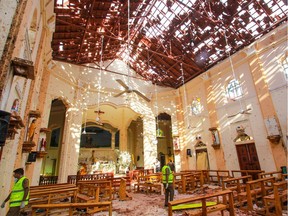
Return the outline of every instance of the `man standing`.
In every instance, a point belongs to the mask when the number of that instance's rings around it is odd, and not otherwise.
[[[168,205],[168,199],[170,196],[170,201],[173,201],[174,195],[174,188],[173,184],[174,176],[172,171],[169,165],[167,164],[163,166],[162,171],[162,180],[165,190],[165,207],[169,206]]]
[[[158,172],[160,172],[160,162],[156,157],[155,164],[155,170],[156,174]]]
[[[15,183],[13,187],[11,192],[4,201],[1,206],[1,208],[4,208],[7,201],[10,200],[10,208],[6,216],[16,216],[20,215],[20,210],[24,208],[28,203],[29,197],[29,181],[24,175],[24,170],[21,168],[19,168],[13,171],[13,175],[15,179]]]
[[[168,165],[171,169],[172,172],[175,172],[175,166],[172,160],[170,158]]]

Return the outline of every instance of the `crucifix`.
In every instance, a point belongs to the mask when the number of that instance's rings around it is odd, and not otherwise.
[[[100,115],[100,114],[104,114],[106,112],[99,110],[101,109],[94,111],[94,113],[97,113],[96,120],[96,122],[102,124],[101,122]]]

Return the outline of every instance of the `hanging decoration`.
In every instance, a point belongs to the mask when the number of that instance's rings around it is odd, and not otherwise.
[[[95,110],[96,116],[96,123],[100,125],[103,125],[102,120],[101,122],[100,114],[103,114],[104,112],[100,110],[100,106],[101,90],[102,73],[103,59],[103,47],[104,39],[104,35],[102,35],[101,38],[101,45],[100,62],[100,71],[99,78],[98,91],[97,98],[98,96],[97,101],[97,107],[98,105],[96,112]]]

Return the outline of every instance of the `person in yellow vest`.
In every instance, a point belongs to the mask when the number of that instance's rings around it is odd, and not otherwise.
[[[5,208],[5,203],[9,200],[10,205],[9,203],[10,208],[6,215],[7,216],[16,216],[20,215],[20,210],[24,208],[28,203],[29,197],[29,180],[24,176],[24,172],[23,168],[19,168],[13,171],[13,175],[15,179],[15,183],[13,187],[11,192],[4,201],[1,206],[1,208]]]
[[[174,195],[174,184],[173,186],[174,177],[173,173],[169,165],[167,164],[163,166],[161,172],[162,170],[162,182],[164,186],[165,190],[165,207],[169,206],[168,205],[168,200],[170,197],[170,201],[173,201]]]

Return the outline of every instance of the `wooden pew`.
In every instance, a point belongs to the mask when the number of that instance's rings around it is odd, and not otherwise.
[[[228,178],[230,178],[230,174],[229,170],[208,170],[209,172],[209,179],[210,183],[214,183],[220,186],[222,185],[222,181]]]
[[[67,183],[74,184],[78,185],[78,181],[80,181],[87,180],[85,181],[94,180],[105,179],[112,178],[114,177],[114,173],[110,172],[112,173],[108,172],[110,173],[99,173],[95,174],[79,175],[69,175],[67,179]]]
[[[111,179],[108,179],[112,181],[112,186],[114,195],[119,192],[119,190],[122,178],[123,179],[125,179],[126,187],[126,188],[130,193],[131,191],[131,178],[128,176],[125,176],[121,177],[115,177]]]
[[[265,172],[262,170],[231,170],[231,174],[233,178],[236,177],[251,175],[253,180],[259,179],[258,178],[258,176],[259,174]]]
[[[119,193],[119,199],[120,201],[131,200],[132,198],[132,197],[127,191],[127,186],[126,179],[122,178],[121,179],[119,189],[118,195]]]
[[[76,215],[72,213],[75,213],[76,209],[85,208],[87,208],[87,211],[85,211],[89,214],[94,213],[94,208],[105,207],[107,210],[108,208],[109,216],[112,216],[112,202],[110,201],[105,201],[107,202],[103,202],[83,203],[75,203],[55,204],[42,204],[34,205],[30,208],[32,208],[32,216],[36,216],[37,214],[37,210],[40,209],[45,209],[47,212],[46,216],[47,214],[48,216],[48,211],[51,211],[52,209],[56,210],[63,209],[68,209],[68,214],[69,216]],[[62,212],[61,215],[63,215],[63,210],[60,212]]]
[[[77,186],[74,184],[65,183],[61,183],[59,184],[54,184],[46,185],[34,186],[30,186],[30,194],[31,192],[32,191],[45,191],[57,189],[63,189],[74,188]]]
[[[260,178],[275,177],[276,181],[280,181],[284,180],[284,178],[281,171],[273,171],[271,172],[267,172],[259,173],[258,176]]]
[[[223,215],[223,210],[228,210],[230,216],[235,216],[234,206],[233,199],[232,191],[228,190],[224,190],[226,191],[215,192],[217,193],[207,195],[188,198],[176,200],[168,202],[168,216],[173,216],[172,211],[173,211],[172,207],[175,206],[182,204],[195,203],[202,203],[202,207],[197,209],[191,210],[187,210],[185,211],[185,215],[196,215],[200,216],[202,215],[204,216],[208,214],[208,213],[220,211]],[[212,198],[217,199],[217,204],[213,206],[207,207],[206,205],[206,201],[210,201],[211,199]],[[228,202],[224,201],[226,200],[230,200]],[[219,198],[221,197],[222,199]]]
[[[156,191],[160,193],[161,195],[163,187],[162,181],[162,177],[161,173],[154,173],[156,174],[152,174],[143,176],[139,176],[137,183],[135,183],[134,188],[135,190],[135,187],[137,192],[139,192],[141,190],[145,191],[147,193],[151,193],[152,191]]]
[[[275,178],[273,177],[267,177],[269,178],[264,178],[250,181],[246,182],[246,191],[239,194],[238,193],[238,198],[240,206],[240,208],[245,209],[244,206],[245,203],[247,203],[247,210],[253,210],[253,199],[256,203],[258,199],[262,199],[263,201],[263,197],[272,193],[273,189],[273,185],[275,182]]]
[[[229,178],[222,181],[222,190],[230,190],[233,192],[233,196],[235,205],[237,205],[239,202],[238,197],[241,192],[245,192],[246,186],[246,182],[252,180],[252,176],[248,175],[249,176],[243,176],[236,178]]]
[[[175,185],[179,192],[181,193],[185,193],[189,190],[195,190],[198,186],[201,187],[201,174],[200,172],[196,173],[182,172],[184,173],[180,173],[174,174],[175,180]]]
[[[58,189],[52,188],[54,189],[48,190],[30,191],[29,204],[27,205],[40,204],[46,204],[58,202],[62,202],[67,199],[70,198],[69,201],[71,202],[75,202],[78,189],[79,188],[75,187],[73,188]]]
[[[92,184],[79,184],[79,189],[77,195],[77,202],[99,202],[100,200],[99,193],[100,195],[100,187]]]
[[[273,207],[275,207],[275,215],[282,215],[282,209],[283,203],[287,201],[287,195],[288,191],[287,190],[287,186],[288,182],[284,180],[284,181],[274,183],[273,186],[273,194],[266,196],[264,196],[265,210],[266,215],[272,214],[270,213],[270,209]]]
[[[99,196],[101,201],[107,200],[111,201],[113,198],[113,193],[112,182],[111,180],[107,180],[103,179],[105,180],[84,180],[78,181],[79,189],[81,186],[81,184],[88,184],[96,186],[100,188]]]

